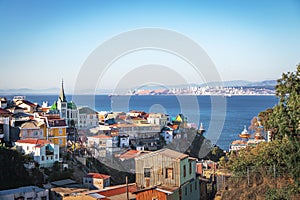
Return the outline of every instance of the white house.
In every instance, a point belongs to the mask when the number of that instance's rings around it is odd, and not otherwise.
[[[34,160],[38,163],[40,167],[52,167],[55,162],[60,160],[59,159],[59,145],[53,144],[46,140],[36,139],[25,139],[21,140],[18,140],[15,144],[18,150],[19,148],[23,153],[28,154],[33,156]]]
[[[127,135],[120,135],[119,138],[119,147],[124,148],[130,147],[129,146],[129,136]]]
[[[153,124],[160,125],[162,127],[166,125],[170,122],[170,117],[168,115],[160,113],[149,113],[149,116],[147,118],[148,123]]]
[[[161,134],[161,135],[164,139],[166,142],[166,144],[172,143],[173,139],[173,130],[163,130]]]
[[[88,107],[82,107],[78,109],[79,120],[78,124],[78,128],[93,128],[98,126],[99,124],[98,113],[90,108]]]

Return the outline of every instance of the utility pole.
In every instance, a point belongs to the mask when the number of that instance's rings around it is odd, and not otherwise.
[[[129,196],[128,185],[128,176],[126,176],[126,190],[127,200],[129,200]]]

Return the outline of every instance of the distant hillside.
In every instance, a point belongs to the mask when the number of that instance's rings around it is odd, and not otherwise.
[[[276,80],[267,80],[259,82],[254,82],[243,80],[233,80],[235,81],[214,82],[204,83],[199,85],[197,84],[182,85],[162,86],[150,85],[148,86],[146,85],[138,89],[153,90],[159,89],[178,88],[186,88],[191,86],[196,87],[200,86],[201,87],[209,86],[212,87],[216,86],[233,87],[260,87],[269,89],[273,89],[274,88],[276,84]],[[17,89],[0,89],[0,94],[3,95],[25,95],[46,94],[59,94],[60,88],[55,88],[37,89],[23,88],[19,88]],[[90,89],[79,91],[83,94],[110,94],[115,90],[111,89],[100,88],[95,91]]]
[[[59,94],[60,89],[59,88],[55,88],[39,89],[22,88],[17,88],[19,89],[0,89],[0,94],[11,95],[24,95],[41,94]]]
[[[236,80],[232,81],[216,82],[211,82],[204,84],[199,85],[202,86],[209,86],[213,87],[214,86],[218,86],[223,85],[225,87],[275,87],[276,83],[277,83],[276,80],[267,80],[259,82],[254,82],[242,80]]]

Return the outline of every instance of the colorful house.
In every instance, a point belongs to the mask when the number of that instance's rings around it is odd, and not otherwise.
[[[135,158],[136,176],[136,184],[139,189],[136,193],[138,199],[199,199],[200,195],[200,184],[199,180],[196,176],[196,159],[188,156],[188,155],[168,149],[162,149],[157,151],[144,155]]]
[[[65,147],[67,143],[67,137],[66,128],[68,127],[65,120],[61,118],[57,115],[49,115],[45,117],[43,117],[45,123],[46,124],[42,125],[44,129],[44,137],[49,141],[60,146],[61,147]]]
[[[34,139],[26,139],[22,140],[19,140],[15,143],[16,147],[24,153],[27,154],[32,155],[34,159],[39,165],[41,167],[52,167],[55,162],[60,160],[59,159],[59,146],[46,140]]]

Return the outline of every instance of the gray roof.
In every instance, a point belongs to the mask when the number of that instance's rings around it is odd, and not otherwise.
[[[21,187],[12,189],[4,190],[0,191],[0,196],[3,195],[14,194],[18,193],[22,193],[25,192],[23,193],[32,192],[34,190],[36,192],[40,192],[46,190],[35,186],[24,186],[26,187]]]
[[[75,184],[76,182],[76,181],[69,179],[65,179],[63,180],[62,180],[51,182],[52,185],[58,186],[62,186],[71,184]]]
[[[79,110],[79,114],[98,114],[96,111],[88,107],[82,107],[77,110]]]

